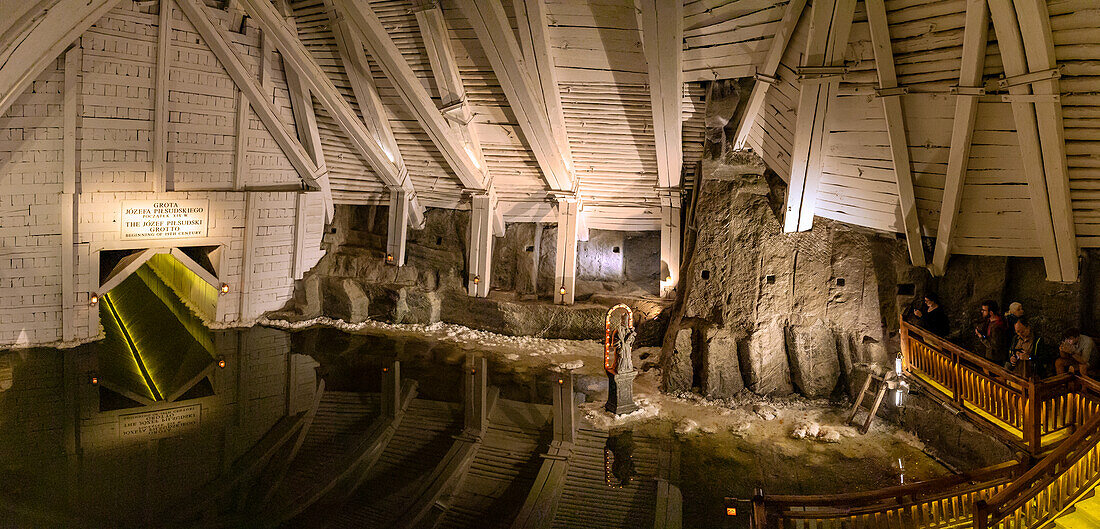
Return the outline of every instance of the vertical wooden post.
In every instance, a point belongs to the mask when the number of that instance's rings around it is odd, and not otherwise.
[[[61,319],[62,339],[67,342],[76,338],[75,287],[75,251],[74,246],[76,225],[76,185],[79,160],[77,137],[78,122],[81,111],[80,96],[82,89],[81,77],[82,63],[82,49],[79,43],[65,54],[63,97],[63,180],[62,191],[59,202],[61,207],[60,220],[61,233],[60,250],[61,278]]]
[[[168,189],[167,165],[167,147],[169,112],[168,85],[169,81],[168,68],[170,61],[170,52],[172,36],[172,0],[161,0],[159,10],[157,61],[155,68],[154,110],[152,152],[152,166],[153,192],[162,193]]]
[[[750,525],[751,529],[767,529],[767,515],[764,494],[763,490],[758,488],[754,490],[754,494],[752,498],[752,517],[750,521]]]
[[[553,298],[557,304],[572,305],[575,299],[576,254],[579,206],[578,200],[573,196],[558,197],[558,219],[556,253],[554,258],[555,262],[555,282],[553,286]]]
[[[400,186],[390,186],[387,233],[387,241],[385,261],[387,265],[404,266],[406,259],[406,247],[409,212],[410,208],[408,191]],[[472,215],[477,214],[472,211]]]
[[[487,416],[487,360],[483,357],[475,357],[471,355],[467,357],[465,379],[465,433],[479,436],[483,431]]]
[[[494,236],[493,221],[496,204],[491,192],[478,192],[471,195],[471,210],[467,252],[468,256],[467,283],[468,295],[478,297],[485,297],[489,294],[490,281],[492,246]]]
[[[1035,378],[1029,376],[1027,384],[1027,413],[1025,417],[1025,425],[1024,440],[1033,456],[1041,453],[1041,425],[1040,421],[1041,401],[1038,391],[1038,386]]]
[[[680,277],[681,245],[681,200],[679,189],[662,190],[661,223],[661,233],[660,274],[659,283],[661,296],[667,296],[673,293]]]
[[[381,409],[384,416],[391,419],[395,417],[396,411],[400,406],[401,392],[400,362],[395,360],[383,367],[382,385],[381,390]]]
[[[574,387],[571,373],[561,373],[555,380],[553,396],[553,442],[574,444],[576,433],[575,418]]]

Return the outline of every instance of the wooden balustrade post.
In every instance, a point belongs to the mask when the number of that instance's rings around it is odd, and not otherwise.
[[[751,502],[752,506],[752,517],[750,521],[750,525],[751,529],[767,529],[767,517],[763,490],[758,488],[754,492]]]
[[[988,505],[986,500],[979,500],[974,503],[973,512],[974,525],[975,529],[988,529],[988,519],[989,515],[988,510]]]
[[[901,319],[899,314],[900,326],[900,337],[901,343],[902,365],[904,371],[909,371],[910,361],[910,345],[908,324]]]
[[[963,398],[961,388],[962,384],[961,379],[960,357],[957,351],[953,350],[951,352],[953,375],[952,385],[951,389],[955,400],[962,408]]]
[[[1026,396],[1027,400],[1026,405],[1027,412],[1025,416],[1025,423],[1024,440],[1033,456],[1040,453],[1042,448],[1041,421],[1040,423],[1041,411],[1041,399],[1038,390],[1038,386],[1036,378],[1028,378]]]

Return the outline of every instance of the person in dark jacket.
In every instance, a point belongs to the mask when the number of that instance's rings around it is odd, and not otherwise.
[[[949,321],[945,311],[940,305],[938,296],[932,292],[928,292],[924,297],[924,301],[925,309],[915,309],[914,314],[918,319],[918,325],[923,328],[941,337],[946,338],[950,331]]]
[[[1016,335],[1012,343],[1010,351],[1010,356],[1004,367],[1018,376],[1042,379],[1052,374],[1054,367],[1054,359],[1045,342],[1035,333],[1027,315],[1018,317],[1015,328]]]

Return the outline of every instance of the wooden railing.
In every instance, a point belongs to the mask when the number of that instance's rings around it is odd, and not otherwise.
[[[1067,439],[1056,449],[1021,477],[988,499],[980,499],[975,503],[974,527],[978,529],[999,528],[1025,528],[1038,527],[1056,516],[1094,485],[1100,477],[1100,415],[1094,414],[1089,422]]]
[[[1007,441],[1018,446],[1034,456],[1040,455],[1070,435],[1074,429],[1100,410],[1100,387],[1088,379],[1069,374],[1058,375],[1041,381],[1019,376],[918,326],[902,321],[901,327],[903,367],[936,398],[950,403],[971,417],[992,426],[992,431]]]
[[[1026,473],[1022,463],[1013,462],[929,481],[861,493],[814,496],[769,496],[758,490],[752,501],[752,528],[847,529],[889,527],[975,527],[979,529],[1035,529],[1057,516],[1100,481],[1100,382],[1068,373],[1039,381],[1022,378],[919,327],[902,322],[902,352],[904,368],[934,397],[948,402],[1031,454],[1030,460],[1046,455]]]
[[[814,527],[820,529],[840,529],[902,527],[936,527],[966,525],[972,518],[972,507],[976,501],[990,498],[1007,487],[1012,480],[1024,471],[1022,463],[1010,462],[971,472],[918,483],[866,492],[832,495],[797,496],[764,495],[760,492],[753,498],[752,523],[753,529]]]

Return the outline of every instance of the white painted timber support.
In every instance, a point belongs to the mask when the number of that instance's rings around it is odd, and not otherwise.
[[[323,189],[329,189],[329,193],[323,205],[325,210],[324,223],[332,222],[334,215],[334,205],[331,199],[331,191],[324,154],[309,86],[293,67],[284,64],[283,70],[285,75],[298,139],[319,168],[323,168],[317,181]],[[304,217],[304,197],[298,196],[298,225],[303,225]],[[303,244],[304,238],[298,234],[304,235],[304,230],[296,231],[296,246]],[[288,27],[297,32],[295,20],[291,17],[287,17]],[[296,268],[295,277],[301,278]],[[297,266],[301,266],[301,262],[296,261]],[[270,38],[264,40],[270,43]]]
[[[410,203],[407,191],[399,187],[391,187],[389,198],[387,237],[385,261],[387,265],[403,266],[406,261],[407,232],[409,221]]]
[[[467,283],[468,295],[476,297],[487,297],[490,287],[490,275],[492,263],[492,250],[494,235],[494,211],[496,207],[495,195],[491,192],[475,192],[470,194],[471,208],[467,250],[468,258]]]
[[[391,82],[395,90],[440,152],[462,184],[466,189],[485,190],[489,188],[490,179],[484,167],[467,153],[462,141],[452,130],[426,90],[423,83],[412,70],[402,53],[368,3],[354,0],[334,0],[338,13],[347,19],[349,27],[356,31],[382,71]],[[267,2],[265,0],[242,0],[250,4]]]
[[[661,196],[661,215],[660,292],[662,296],[669,296],[674,293],[680,276],[681,246],[681,197],[679,189],[671,189],[663,192]]]
[[[169,75],[167,71],[170,59],[172,35],[172,18],[173,0],[160,0],[158,20],[157,51],[155,70],[154,109],[152,149],[152,165],[153,191],[157,193],[165,192],[168,188],[167,159],[168,143],[168,85]]]
[[[905,123],[898,86],[885,5],[884,0],[865,0],[880,91],[892,91],[893,95],[881,97],[883,105],[899,200],[900,214],[911,261],[914,266],[924,266],[926,262],[923,246],[922,231],[916,204]],[[843,45],[839,53],[843,53]]]
[[[4,114],[7,110],[39,74],[60,55],[76,39],[117,4],[120,0],[59,0],[50,6],[0,51],[0,115]]]
[[[548,12],[544,0],[513,1],[520,44],[528,74],[536,84],[536,96],[541,95],[542,108],[550,127],[554,139],[558,144],[568,170],[573,172],[573,163],[562,106],[548,30]]]
[[[815,212],[820,176],[826,113],[830,102],[838,90],[840,76],[836,75],[821,79],[803,80],[799,97],[792,157],[792,166],[785,209],[784,228],[786,232],[805,231],[811,229]],[[823,68],[833,69],[842,62],[849,35],[854,12],[855,0],[822,0],[812,4],[809,37],[801,69],[809,71],[819,71]]]
[[[776,29],[772,44],[769,49],[763,65],[758,71],[757,80],[754,84],[735,137],[735,148],[742,149],[757,117],[764,105],[767,92],[774,81],[777,70],[786,51],[791,38],[806,6],[807,0],[791,0],[787,5],[784,15]],[[769,79],[773,82],[764,82]]]
[[[962,193],[969,159],[980,94],[965,94],[961,92],[957,95],[946,176],[931,270],[935,276],[944,275],[951,250],[951,242],[957,222],[959,210],[962,204]],[[986,0],[967,0],[962,58],[960,68],[959,87],[975,87],[981,85],[988,42],[989,13]]]
[[[565,143],[556,139],[545,109],[544,91],[529,74],[518,41],[500,0],[456,0],[457,5],[469,21],[491,65],[528,144],[541,170],[544,179],[551,190],[572,192],[575,182],[568,155],[560,146]]]
[[[658,185],[664,189],[680,186],[683,161],[682,142],[682,115],[683,81],[682,58],[684,26],[683,2],[662,0],[639,0],[643,44],[648,66],[650,98],[657,161]]]
[[[1013,0],[1020,25],[1028,69],[1034,76],[1031,86],[1033,94],[1047,101],[1034,103],[1037,119],[1038,131],[1057,251],[1061,272],[1061,281],[1072,282],[1078,279],[1078,248],[1070,192],[1070,184],[1067,164],[1062,105],[1057,100],[1060,94],[1059,67],[1057,62],[1049,12],[1046,0]]]
[[[332,29],[337,45],[337,49],[352,88],[355,100],[366,127],[383,149],[388,159],[395,165],[402,180],[407,179],[408,171],[391,127],[388,116],[375,85],[362,41],[354,30],[350,28],[346,19],[340,16],[330,1],[326,1]],[[424,225],[424,207],[420,205],[412,186],[404,186],[403,191],[404,200],[408,203],[407,221],[415,229],[422,229]],[[391,190],[399,186],[390,185]]]
[[[1032,208],[1035,233],[1044,262],[1048,281],[1062,281],[1063,277],[1047,186],[1036,115],[1032,102],[1013,100],[1011,107],[1016,125],[1024,170]],[[988,0],[989,7],[1006,76],[1013,77],[1028,73],[1028,67],[1024,51],[1020,26],[1011,0]],[[1010,96],[1031,96],[1031,88],[1027,85],[1015,85],[1008,88]],[[1035,21],[1026,21],[1030,24]]]
[[[243,246],[241,256],[240,284],[238,290],[238,322],[248,322],[252,317],[252,305],[251,301],[253,257],[256,246],[256,219],[258,207],[256,203],[257,199],[256,193],[244,192],[245,200],[243,231],[244,229]]]
[[[79,169],[78,135],[81,91],[82,48],[77,46],[68,50],[65,55],[63,98],[63,151],[62,155],[63,167],[63,184],[60,199],[60,217],[61,237],[60,252],[61,272],[62,338],[67,343],[77,338],[75,311],[76,298],[75,291],[75,233],[76,229],[77,177]]]
[[[554,299],[557,304],[572,305],[575,300],[575,284],[579,215],[580,204],[576,196],[558,196],[557,217],[558,221],[555,260],[555,266]]]
[[[416,11],[415,14],[434,78],[439,92],[444,115],[448,117],[451,129],[461,138],[469,155],[481,166],[485,164],[478,136],[473,126],[473,114],[467,101],[465,89],[441,7],[434,3]]]
[[[407,172],[400,171],[377,137],[371,134],[362,121],[322,68],[305,47],[274,6],[268,0],[241,0],[251,19],[263,30],[265,39],[269,39],[279,51],[285,64],[296,70],[297,76],[308,84],[310,91],[322,104],[356,150],[386,185],[398,186],[415,193]]]
[[[177,4],[187,17],[242,93],[249,104],[305,183],[312,188],[325,191],[318,180],[323,169],[317,166],[296,138],[292,137],[283,125],[272,103],[267,97],[263,89],[237,55],[221,30],[210,20],[205,11],[205,4],[197,0],[179,0]],[[266,30],[264,39],[268,40]],[[327,200],[332,200],[329,194]]]

